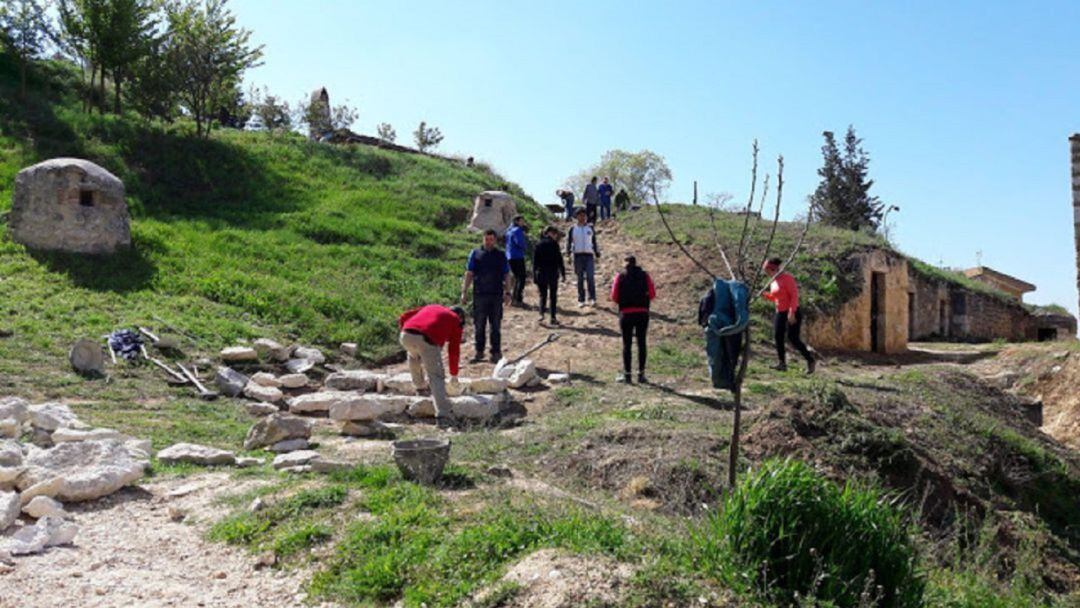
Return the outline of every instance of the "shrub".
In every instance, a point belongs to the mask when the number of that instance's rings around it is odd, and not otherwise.
[[[916,572],[916,554],[902,514],[880,491],[850,483],[840,487],[820,475],[804,463],[786,460],[766,462],[761,469],[747,476],[725,501],[723,511],[711,517],[696,539],[701,551],[701,562],[713,575],[718,575],[734,589],[782,604],[797,602],[801,598],[814,598],[840,607],[874,605],[885,607],[920,606],[924,585],[921,575]]]

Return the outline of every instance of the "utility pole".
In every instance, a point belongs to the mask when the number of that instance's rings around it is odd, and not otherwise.
[[[694,180],[693,185],[693,205],[696,206],[698,205],[698,193],[697,180]]]
[[[1071,160],[1071,178],[1073,213],[1075,236],[1075,243],[1077,259],[1077,288],[1080,293],[1080,133],[1070,136]]]

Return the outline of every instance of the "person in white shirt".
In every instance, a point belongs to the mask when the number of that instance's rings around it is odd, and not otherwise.
[[[585,209],[579,207],[576,212],[577,223],[569,229],[567,240],[567,255],[572,257],[575,273],[577,277],[578,307],[586,306],[586,282],[588,294],[588,305],[595,306],[596,300],[595,275],[595,262],[601,256],[596,240],[595,228],[587,223],[587,214]]]

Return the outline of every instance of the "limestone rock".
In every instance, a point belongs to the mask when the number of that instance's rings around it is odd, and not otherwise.
[[[451,398],[451,414],[457,417],[475,420],[484,420],[492,418],[497,415],[499,410],[498,405],[495,400],[490,397],[481,395],[470,396]]]
[[[54,497],[64,502],[90,500],[110,494],[142,477],[148,462],[133,457],[122,442],[115,440],[99,440],[62,443],[48,450],[33,450],[25,458],[26,471],[17,480],[18,487],[27,488],[37,483],[56,477],[63,477],[62,488]]]
[[[365,370],[347,370],[333,373],[326,377],[324,384],[327,388],[339,390],[350,390],[373,391],[378,389],[379,381],[384,375]]]
[[[56,476],[38,482],[27,487],[23,487],[20,497],[21,504],[25,505],[37,497],[54,497],[62,490],[65,482],[62,477]]]
[[[284,413],[278,412],[258,421],[250,430],[244,443],[244,448],[250,450],[272,445],[281,441],[298,438],[307,439],[311,433],[311,425],[307,420]]]
[[[412,381],[411,373],[400,373],[395,375],[383,378],[380,384],[379,391],[381,392],[385,391],[394,392],[407,395],[414,395],[416,391]]]
[[[413,399],[406,396],[371,394],[362,394],[339,400],[332,404],[329,410],[330,418],[341,421],[371,421],[403,414],[412,403]]]
[[[21,507],[20,498],[19,494],[15,492],[6,492],[0,491],[0,532],[1,532],[15,522],[19,515]]]
[[[471,393],[470,384],[468,380],[455,382],[447,381],[445,386],[447,395],[453,397],[463,396]]]
[[[2,418],[0,421],[0,438],[16,438],[20,435],[21,425],[13,418]]]
[[[297,466],[306,465],[320,457],[319,452],[312,450],[301,450],[285,454],[281,454],[275,457],[272,463],[273,469],[280,469]]]
[[[310,393],[294,397],[287,400],[290,412],[298,413],[327,412],[334,403],[358,395],[354,393],[340,391],[322,391],[320,392]]]
[[[407,409],[407,413],[410,417],[417,418],[435,418],[435,411],[434,402],[432,398],[416,398]]]
[[[471,392],[476,393],[498,393],[504,391],[508,387],[508,383],[505,379],[495,378],[475,378],[468,381]]]
[[[534,363],[531,359],[525,359],[514,365],[514,370],[509,379],[509,386],[512,388],[520,388],[525,386],[539,376]]]
[[[304,373],[296,373],[292,374],[286,374],[277,378],[283,388],[302,388],[307,386],[309,382],[309,378]]]
[[[273,340],[265,338],[256,339],[253,344],[259,355],[278,362],[284,362],[290,357],[290,349]]]
[[[276,413],[280,411],[277,405],[271,403],[261,402],[256,403],[247,403],[245,407],[248,413],[255,416],[265,416]]]
[[[63,427],[79,427],[77,416],[65,405],[54,401],[30,406],[29,415],[31,424],[38,429],[51,432]]]
[[[64,510],[62,503],[52,498],[45,496],[37,496],[31,500],[22,508],[22,512],[35,519],[39,519],[48,516],[60,518],[64,518],[67,514]]]
[[[309,465],[312,471],[318,473],[327,473],[344,470],[352,468],[352,464],[344,461],[340,461],[318,458],[310,461]]]
[[[548,383],[555,384],[564,384],[569,382],[570,378],[569,374],[563,373],[550,373],[546,379]]]
[[[136,439],[127,439],[124,443],[124,445],[130,455],[137,460],[141,460],[148,461],[152,455],[152,444],[150,440]]]
[[[51,437],[54,444],[76,441],[101,440],[111,439],[120,440],[126,440],[128,437],[113,429],[101,428],[85,430],[66,428],[59,428],[53,432]]]
[[[201,465],[231,465],[236,463],[236,457],[233,452],[212,447],[188,443],[177,443],[158,452],[157,456],[160,461],[167,464],[190,463]]]
[[[289,373],[296,374],[304,373],[310,370],[314,367],[314,363],[308,359],[294,358],[286,361],[284,366]]]
[[[383,423],[376,421],[364,423],[360,422],[347,421],[341,424],[341,434],[354,437],[377,438],[388,438],[393,436],[393,431]]]
[[[284,395],[280,389],[270,386],[261,385],[251,380],[244,388],[244,395],[257,401],[274,403],[284,399]]]
[[[263,386],[276,388],[282,386],[280,380],[273,374],[266,372],[258,372],[251,376],[250,381]]]
[[[220,353],[220,357],[222,361],[229,362],[251,362],[258,361],[258,353],[255,348],[243,346],[235,346],[224,348]]]
[[[40,552],[48,547],[69,544],[73,541],[78,532],[78,526],[57,517],[45,516],[33,525],[23,527],[12,536],[6,548],[13,555],[26,555]]]
[[[289,439],[277,442],[266,448],[270,451],[277,453],[286,453],[305,450],[309,449],[309,443],[307,439],[299,438]]]
[[[247,468],[255,466],[259,466],[263,464],[264,460],[260,458],[254,457],[237,457],[235,465],[240,468]]]
[[[24,399],[17,397],[8,397],[0,399],[0,420],[5,419],[11,419],[20,424],[29,419],[29,403]]]
[[[340,351],[344,354],[350,357],[356,357],[358,350],[358,344],[354,343],[342,343],[340,346]]]
[[[104,367],[105,355],[101,344],[97,341],[86,338],[82,338],[75,342],[69,352],[69,362],[76,371],[81,374],[104,374]]]
[[[221,366],[217,368],[215,376],[215,382],[220,392],[229,397],[237,397],[242,393],[249,381],[248,377],[243,374],[225,366]]]
[[[16,441],[8,439],[0,439],[0,466],[13,467],[22,465],[23,461],[23,452],[21,447]]]
[[[8,490],[12,488],[15,481],[23,471],[25,469],[20,464],[15,466],[0,466],[0,490]]]
[[[16,177],[8,224],[13,240],[34,249],[64,251],[89,254],[110,254],[118,249],[130,246],[131,241],[128,210],[123,182],[105,169],[87,160],[72,158],[53,158],[23,169]]]
[[[301,347],[296,348],[291,355],[297,359],[304,359],[316,364],[320,364],[325,363],[326,359],[325,355],[318,349],[313,347]]]
[[[475,197],[473,212],[468,228],[479,233],[492,228],[499,234],[504,234],[517,212],[515,202],[511,195],[505,192],[493,190],[482,192]]]

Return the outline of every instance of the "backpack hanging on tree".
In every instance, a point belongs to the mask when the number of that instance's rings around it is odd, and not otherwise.
[[[712,309],[704,324],[706,328],[706,351],[709,363],[710,374],[714,388],[733,390],[735,386],[735,374],[742,348],[742,336],[749,326],[749,290],[746,284],[740,281],[714,280],[713,289],[699,302],[699,324],[701,320],[702,309],[711,296]]]

